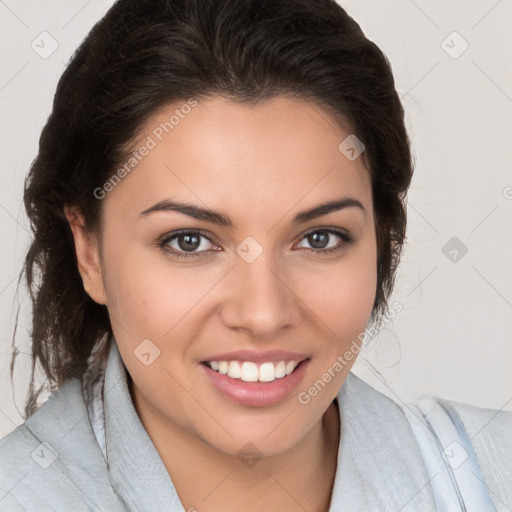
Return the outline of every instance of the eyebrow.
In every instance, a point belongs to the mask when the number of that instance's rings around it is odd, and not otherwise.
[[[139,218],[146,216],[153,212],[162,211],[176,211],[194,218],[218,225],[228,227],[233,227],[234,223],[228,216],[218,211],[204,208],[186,202],[180,201],[163,200],[146,209],[140,213]],[[359,208],[363,213],[367,213],[361,202],[356,199],[348,197],[344,197],[339,199],[331,200],[299,213],[293,218],[292,223],[295,225],[306,222],[329,213],[351,207]]]

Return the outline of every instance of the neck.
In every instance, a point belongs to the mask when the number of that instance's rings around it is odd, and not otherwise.
[[[130,390],[135,407],[170,476],[181,502],[186,510],[205,512],[228,512],[242,509],[246,512],[266,510],[326,512],[329,507],[336,470],[340,431],[339,412],[337,402],[332,402],[321,419],[293,448],[282,453],[243,464],[237,456],[224,453],[195,436],[160,417],[141,400],[130,382]]]

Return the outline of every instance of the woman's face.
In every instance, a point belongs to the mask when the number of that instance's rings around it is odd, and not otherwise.
[[[86,286],[95,301],[106,304],[121,356],[131,376],[136,407],[161,428],[184,432],[225,453],[236,454],[249,442],[265,455],[277,454],[293,447],[319,422],[339,390],[356,357],[376,294],[376,243],[370,179],[361,157],[350,150],[350,138],[340,150],[339,146],[351,133],[342,131],[322,109],[302,100],[278,97],[251,108],[213,96],[204,101],[175,104],[160,111],[148,121],[134,148],[138,164],[128,162],[116,186],[107,186],[102,206],[104,219],[101,249],[93,258],[101,263],[101,272],[81,271]],[[348,199],[354,201],[341,208],[315,210],[321,204]],[[188,213],[165,207],[165,201],[188,205]]]

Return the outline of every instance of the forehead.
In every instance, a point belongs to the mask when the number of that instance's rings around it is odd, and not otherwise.
[[[219,96],[202,100],[177,102],[163,107],[147,120],[130,148],[135,152],[131,162],[124,162],[125,175],[107,195],[108,202],[116,204],[116,208],[138,209],[137,213],[152,203],[174,196],[218,207],[225,204],[248,214],[258,209],[291,207],[300,201],[303,206],[345,194],[357,197],[370,208],[371,190],[369,175],[362,158],[351,161],[340,151],[339,146],[350,134],[350,128],[340,127],[329,114],[316,104],[295,98],[277,97],[255,105],[238,104]]]

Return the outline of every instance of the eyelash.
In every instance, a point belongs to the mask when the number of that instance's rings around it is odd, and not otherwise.
[[[188,234],[195,234],[200,235],[208,240],[209,242],[214,243],[204,231],[200,230],[181,230],[163,238],[157,243],[163,252],[179,259],[194,259],[209,251],[190,252],[190,253],[178,251],[171,249],[167,246],[168,243],[181,235]],[[342,230],[333,228],[313,228],[305,233],[300,240],[299,243],[303,241],[308,235],[319,232],[337,235],[343,241],[338,246],[326,249],[302,249],[309,253],[324,254],[342,250],[353,244],[355,240],[350,234]]]

